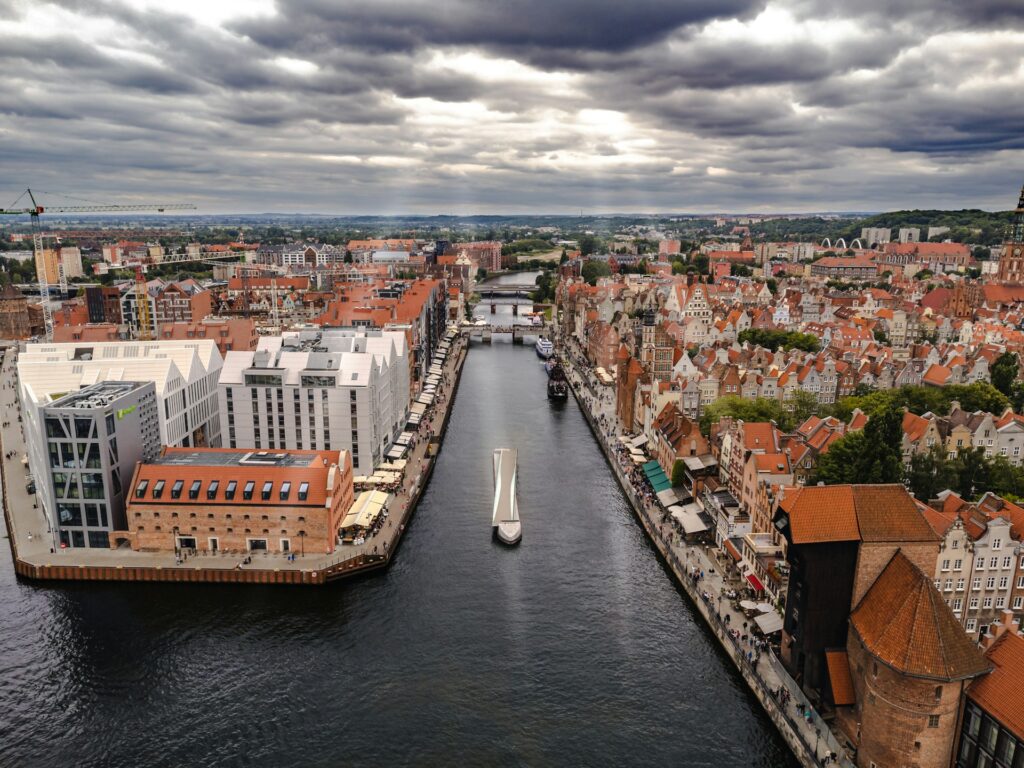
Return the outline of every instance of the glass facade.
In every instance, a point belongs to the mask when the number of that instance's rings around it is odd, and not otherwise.
[[[1024,743],[969,699],[965,707],[956,764],[956,768],[1024,768]]]

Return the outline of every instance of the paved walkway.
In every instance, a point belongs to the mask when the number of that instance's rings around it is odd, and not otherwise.
[[[665,512],[647,484],[631,477],[632,461],[618,443],[620,431],[615,412],[615,388],[599,383],[576,340],[563,341],[560,351],[569,359],[568,374],[581,403],[590,413],[600,430],[600,437],[620,478],[630,489],[634,507],[646,518],[649,529],[681,578],[689,581],[684,586],[695,599],[703,602],[702,613],[727,650],[771,696],[818,764],[831,752],[838,756],[834,764],[852,768],[853,763],[839,741],[813,708],[803,692],[787,673],[759,633],[755,637],[753,620],[735,608],[729,594],[743,595],[748,586],[736,575],[730,576],[725,569],[733,570],[728,555],[713,545],[688,544],[665,519]]]
[[[7,352],[0,368],[0,404],[2,448],[2,468],[13,530],[8,532],[17,544],[17,554],[20,559],[35,565],[67,565],[178,568],[185,570],[204,568],[221,569],[318,571],[364,555],[388,555],[394,548],[411,513],[410,500],[416,498],[431,459],[427,455],[429,441],[444,422],[468,340],[461,334],[452,344],[434,402],[427,410],[415,435],[415,444],[408,456],[402,485],[387,501],[388,519],[377,533],[358,546],[339,545],[331,555],[295,552],[295,560],[290,560],[282,553],[252,553],[250,564],[244,564],[244,555],[222,553],[190,555],[179,563],[173,552],[140,552],[125,548],[113,549],[70,548],[61,550],[55,543],[47,521],[34,496],[27,493],[26,485],[29,469],[22,464],[25,448],[22,426],[18,421],[19,409],[16,372],[16,356],[13,349]]]

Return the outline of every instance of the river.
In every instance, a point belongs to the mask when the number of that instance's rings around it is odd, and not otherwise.
[[[575,403],[551,405],[544,395],[544,372],[529,347],[476,346],[470,351],[438,466],[390,570],[323,588],[101,583],[39,585],[16,581],[8,555],[0,560],[0,766],[223,766],[562,765],[795,766],[795,762],[756,702],[673,583],[635,522]],[[491,541],[491,450],[500,446],[518,447],[523,544],[508,550]]]

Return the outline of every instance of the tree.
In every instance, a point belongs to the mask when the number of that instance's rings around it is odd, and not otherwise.
[[[725,417],[742,420],[746,422],[761,422],[774,421],[784,432],[792,428],[793,418],[776,399],[764,398],[747,399],[733,394],[716,400],[707,407],[701,415],[699,423],[701,431],[705,434],[709,434],[711,425]]]
[[[903,478],[903,467],[901,446],[903,437],[902,420],[902,409],[891,407],[881,412],[874,414],[863,429],[865,444],[857,465],[857,483],[900,483]]]
[[[819,457],[813,480],[827,484],[846,483],[862,484],[902,482],[904,473],[901,454],[902,432],[902,409],[891,407],[873,414],[863,430],[848,433],[834,442],[825,454]]]
[[[941,445],[933,445],[928,451],[914,455],[906,474],[906,482],[915,497],[926,502],[937,497],[938,493],[948,487],[955,474],[955,464],[947,458]]]
[[[963,449],[958,453],[955,461],[956,469],[956,481],[953,489],[963,498],[968,500],[972,499],[979,493],[989,489],[990,467],[986,457],[984,447]]]
[[[1011,396],[1018,373],[1019,364],[1016,355],[1010,352],[1003,352],[992,365],[990,372],[991,384],[1000,392],[1007,396]]]
[[[827,452],[819,456],[812,478],[815,483],[821,482],[827,485],[858,482],[855,476],[856,462],[863,451],[865,440],[863,429],[854,432],[850,432],[832,443]]]
[[[778,293],[778,287],[777,282],[774,278],[770,278],[766,280],[767,289],[774,295]]]
[[[600,241],[596,236],[585,234],[578,238],[578,244],[581,255],[588,256],[595,253],[600,245]]]
[[[610,267],[607,262],[596,260],[588,260],[583,266],[581,272],[583,278],[589,285],[596,285],[598,278],[610,276],[612,273]]]
[[[801,390],[795,392],[791,402],[791,406],[792,416],[794,424],[798,426],[804,422],[809,418],[817,414],[821,408],[815,395],[809,392]]]
[[[686,467],[684,463],[681,459],[676,459],[673,465],[671,476],[671,480],[673,487],[680,487],[686,485],[686,478],[685,471]]]

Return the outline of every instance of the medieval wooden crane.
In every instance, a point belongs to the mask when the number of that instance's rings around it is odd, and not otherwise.
[[[50,294],[51,282],[47,273],[42,231],[40,225],[39,216],[45,212],[54,213],[119,212],[181,210],[195,209],[196,205],[184,204],[114,205],[110,204],[68,205],[58,205],[45,207],[39,204],[31,189],[27,189],[10,208],[0,208],[0,215],[30,215],[34,258],[43,311],[46,337],[47,341],[51,341],[53,336],[53,318],[50,303]],[[141,268],[136,274],[136,290],[140,308],[144,305],[148,313],[148,302],[144,277]],[[55,261],[57,282],[61,297],[67,295],[67,281],[61,261],[58,257]],[[26,195],[31,203],[30,207],[17,208],[17,205]]]

